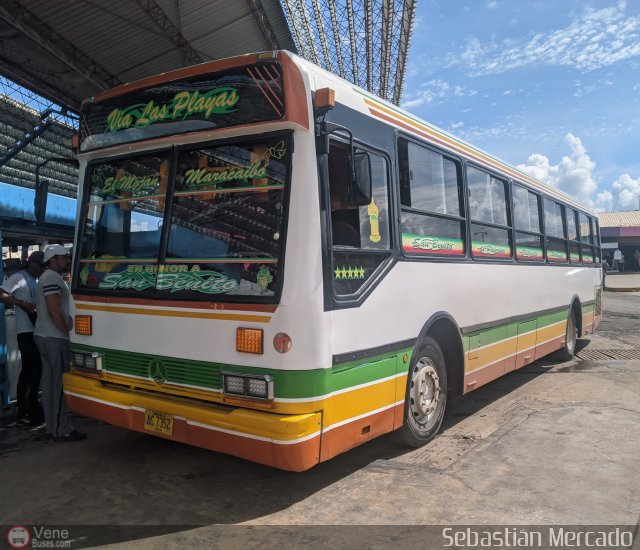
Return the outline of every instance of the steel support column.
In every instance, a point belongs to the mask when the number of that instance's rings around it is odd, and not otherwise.
[[[279,45],[274,32],[260,0],[247,0],[248,3],[261,31],[263,36],[269,45],[270,49],[273,50],[279,49]]]

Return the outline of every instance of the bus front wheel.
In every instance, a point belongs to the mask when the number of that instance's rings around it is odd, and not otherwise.
[[[401,443],[413,447],[420,447],[433,439],[438,432],[443,421],[446,404],[447,392],[447,374],[444,358],[439,345],[433,338],[426,336],[423,341],[413,360],[408,375],[406,395],[404,424],[396,433]]]

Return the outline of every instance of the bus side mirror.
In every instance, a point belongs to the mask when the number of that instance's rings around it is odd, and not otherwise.
[[[348,202],[350,206],[366,206],[371,203],[372,191],[371,161],[369,153],[362,151],[354,152],[351,158],[353,168],[348,189]]]

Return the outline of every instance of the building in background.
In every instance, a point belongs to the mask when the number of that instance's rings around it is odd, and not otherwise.
[[[599,218],[601,234],[603,258],[613,267],[613,255],[616,249],[620,249],[624,258],[624,264],[623,271],[628,272],[640,272],[640,210],[633,211],[607,212],[600,213]]]

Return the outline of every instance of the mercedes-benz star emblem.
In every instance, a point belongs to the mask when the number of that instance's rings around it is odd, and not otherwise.
[[[164,384],[167,380],[167,374],[165,365],[157,358],[152,360],[149,364],[149,376],[155,383],[160,384]]]

